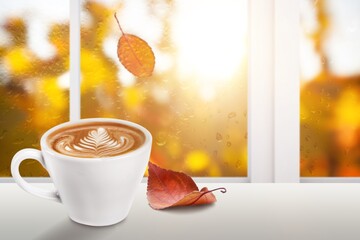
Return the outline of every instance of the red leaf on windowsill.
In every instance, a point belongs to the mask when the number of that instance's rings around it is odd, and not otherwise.
[[[226,192],[226,188],[220,188],[209,190],[205,187],[199,190],[193,179],[184,173],[163,169],[154,164],[149,161],[149,172],[147,190],[147,196],[149,204],[152,208],[158,210],[168,208],[170,207],[209,204],[216,202],[216,196],[211,192],[219,190],[224,193]]]

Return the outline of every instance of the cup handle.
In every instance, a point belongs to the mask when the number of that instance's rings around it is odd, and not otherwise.
[[[11,172],[14,179],[17,184],[23,189],[28,192],[32,194],[40,197],[58,202],[61,202],[60,196],[59,196],[57,191],[53,190],[47,190],[36,187],[33,186],[24,180],[21,176],[19,171],[19,167],[22,161],[26,160],[27,159],[32,159],[36,160],[46,169],[45,163],[41,153],[41,151],[34,149],[28,148],[18,151],[14,156],[11,163]]]

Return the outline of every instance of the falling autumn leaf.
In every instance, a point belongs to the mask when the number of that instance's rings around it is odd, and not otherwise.
[[[124,33],[115,12],[114,15],[119,27],[122,34],[118,42],[117,51],[119,60],[126,69],[134,75],[138,77],[147,77],[151,76],[154,69],[155,61],[155,57],[153,52],[151,48],[146,41],[134,35],[125,33]]]
[[[226,192],[226,188],[220,188],[209,190],[205,187],[199,190],[193,179],[184,173],[163,169],[154,164],[149,161],[149,173],[147,191],[147,196],[149,203],[152,208],[158,210],[178,206],[185,206],[206,204],[210,204],[216,202],[216,197],[212,192],[216,190],[220,190],[224,193]]]

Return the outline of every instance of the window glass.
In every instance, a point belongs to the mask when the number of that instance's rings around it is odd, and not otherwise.
[[[82,78],[81,91],[82,117],[111,117],[129,120],[139,123],[149,129],[154,138],[151,161],[165,168],[183,171],[193,176],[247,176],[247,39],[248,35],[247,22],[247,0],[201,0],[191,1],[169,0],[127,0],[121,1],[83,0],[82,4],[81,66]],[[156,61],[154,72],[151,77],[136,77],[127,71],[118,60],[117,46],[121,33],[114,17],[115,11],[125,33],[133,34],[145,40],[151,47],[155,55]]]
[[[354,0],[301,0],[302,33],[301,40],[301,109],[300,117],[301,127],[301,176],[306,177],[310,176],[317,177],[360,177],[360,171],[360,13],[360,1]]]
[[[1,1],[0,6],[0,177],[10,177],[10,163],[13,156],[18,150],[29,147],[40,149],[39,140],[44,131],[55,125],[68,120],[69,58],[69,5],[68,1],[48,0],[13,0],[9,1]],[[47,176],[46,171],[35,160],[30,160],[21,165],[20,169],[22,176]]]

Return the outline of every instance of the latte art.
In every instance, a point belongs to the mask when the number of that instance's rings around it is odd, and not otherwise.
[[[138,147],[143,143],[144,137],[140,131],[131,128],[127,126],[108,126],[105,125],[101,126],[78,126],[80,127],[66,130],[54,135],[51,144],[53,149],[59,153],[71,156],[87,158],[92,158],[114,156],[126,153]]]
[[[99,157],[113,155],[117,155],[127,151],[134,145],[134,139],[130,136],[121,136],[117,139],[112,138],[107,131],[103,128],[98,128],[98,129],[90,131],[86,137],[82,138],[77,142],[74,141],[74,137],[70,135],[69,136],[65,136],[55,143],[54,148],[61,153],[69,155],[84,156]]]

